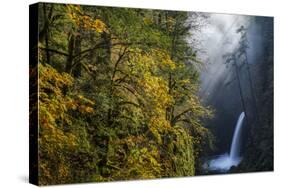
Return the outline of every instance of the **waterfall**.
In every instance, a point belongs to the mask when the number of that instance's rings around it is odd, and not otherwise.
[[[207,162],[206,167],[207,168],[210,170],[228,171],[232,166],[237,166],[240,162],[241,161],[240,154],[240,144],[241,130],[245,114],[246,113],[242,112],[239,117],[236,124],[234,133],[232,138],[232,142],[230,150],[230,154],[227,153],[220,155],[214,159],[211,160]]]
[[[235,130],[232,141],[230,153],[230,159],[234,160],[238,158],[239,158],[240,150],[240,141],[241,129],[245,115],[245,114],[246,113],[242,112],[239,117],[237,122]]]

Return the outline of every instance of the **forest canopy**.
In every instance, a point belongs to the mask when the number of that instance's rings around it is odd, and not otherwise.
[[[211,108],[203,106],[197,94],[199,87],[199,74],[196,66],[203,63],[198,59],[195,47],[186,41],[192,35],[191,30],[197,27],[187,20],[194,19],[191,13],[173,11],[85,6],[59,4],[39,3],[39,54],[38,58],[39,86],[39,185],[86,182],[156,178],[163,177],[192,176],[196,174],[196,167],[200,162],[199,157],[204,149],[212,147],[212,134],[203,125],[203,120],[212,117]]]

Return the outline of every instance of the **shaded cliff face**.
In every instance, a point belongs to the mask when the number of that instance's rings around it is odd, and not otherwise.
[[[274,31],[269,29],[273,23],[272,18],[262,17],[257,17],[234,15],[212,14],[209,17],[209,25],[204,28],[198,36],[201,36],[201,45],[205,52],[200,54],[201,58],[206,64],[201,70],[201,89],[199,94],[206,105],[210,105],[215,111],[215,117],[210,121],[206,122],[206,126],[212,130],[216,138],[216,150],[211,155],[218,154],[229,150],[237,116],[244,110],[247,117],[244,124],[242,144],[242,152],[247,154],[248,147],[249,143],[253,140],[258,129],[260,122],[259,117],[261,105],[264,95],[260,88],[263,87],[267,92],[271,93],[272,89],[263,86],[272,85],[270,79],[273,75],[272,66],[273,62],[270,58],[272,50],[268,47],[273,39],[268,35]],[[224,54],[237,52],[237,49],[241,48],[241,33],[236,32],[242,26],[246,29],[246,36],[248,47],[243,55],[236,58],[236,67],[231,64],[225,64]],[[264,80],[266,76],[270,78],[266,78],[267,84]],[[268,93],[268,98],[273,98]],[[270,128],[267,132],[273,132]]]

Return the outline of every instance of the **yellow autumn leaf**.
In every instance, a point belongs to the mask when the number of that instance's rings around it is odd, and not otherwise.
[[[97,19],[93,21],[92,25],[93,29],[99,33],[101,33],[105,31],[106,31],[106,26],[104,22],[99,19]]]
[[[93,112],[93,108],[89,107],[86,107],[85,110],[86,112],[91,113]]]

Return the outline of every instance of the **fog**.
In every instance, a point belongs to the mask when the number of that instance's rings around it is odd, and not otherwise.
[[[193,33],[193,37],[200,41],[200,45],[199,47],[201,50],[198,54],[199,57],[204,64],[200,69],[201,74],[201,86],[200,95],[206,98],[213,93],[213,90],[218,81],[224,77],[226,84],[230,78],[226,72],[231,70],[225,65],[222,56],[227,53],[233,52],[237,48],[240,35],[235,31],[243,25],[246,29],[250,23],[250,17],[241,15],[216,14],[212,13],[211,14],[203,13],[208,17],[205,25],[200,28],[200,30]]]

